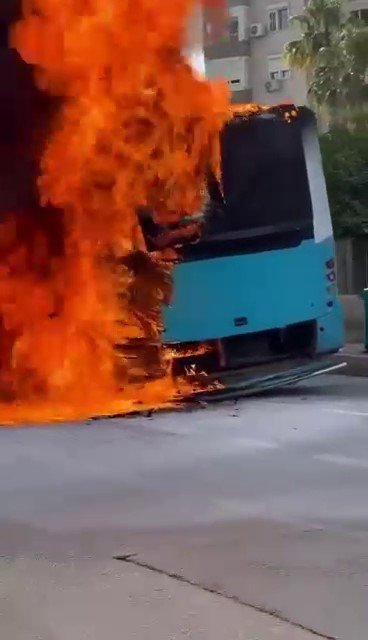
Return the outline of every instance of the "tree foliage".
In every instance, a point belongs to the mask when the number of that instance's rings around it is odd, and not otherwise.
[[[320,142],[327,187],[335,233],[337,237],[357,236],[368,233],[368,131],[356,129],[350,131],[346,129],[334,128],[320,137]]]
[[[368,121],[368,85],[367,80],[368,58],[368,29],[357,20],[346,17],[341,0],[311,0],[302,14],[294,17],[292,21],[300,30],[300,38],[291,42],[286,45],[285,54],[291,67],[306,70],[309,87],[309,99],[318,107],[327,107],[330,122],[337,124],[358,120],[361,124]]]

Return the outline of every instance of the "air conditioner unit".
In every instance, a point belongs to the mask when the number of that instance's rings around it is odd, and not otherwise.
[[[265,82],[265,88],[267,92],[268,93],[272,93],[280,91],[282,87],[282,80],[280,79],[269,79],[269,80]]]
[[[251,38],[256,38],[264,36],[266,33],[266,28],[264,24],[260,23],[255,23],[250,25],[250,34]]]

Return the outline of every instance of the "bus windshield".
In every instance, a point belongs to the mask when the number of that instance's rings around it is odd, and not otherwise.
[[[180,251],[184,260],[206,258],[218,255],[230,255],[237,252],[250,252],[292,246],[307,238],[313,237],[313,212],[303,145],[303,129],[313,115],[306,109],[301,109],[297,117],[289,121],[272,112],[246,118],[233,118],[224,128],[221,138],[221,162],[222,184],[218,184],[216,178],[210,173],[208,180],[208,200],[203,213],[203,222],[199,233],[189,234],[185,222],[182,226],[183,234],[181,243],[179,229],[172,230],[172,245],[182,245]],[[157,226],[156,237],[162,237]]]
[[[302,119],[297,118],[290,122],[272,115],[266,114],[250,119],[235,119],[224,128],[221,141],[222,159],[222,177],[224,200],[226,204],[226,213],[216,231],[254,230],[270,227],[277,229],[280,225],[303,225],[308,222],[312,222],[312,208],[302,142]],[[208,232],[212,232],[210,224]]]

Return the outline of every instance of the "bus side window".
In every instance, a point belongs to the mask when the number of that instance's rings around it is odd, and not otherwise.
[[[221,191],[220,186],[215,176],[211,170],[208,175],[207,182],[208,195],[209,195],[211,201],[215,204],[223,208],[225,204]]]
[[[7,22],[5,21],[1,21],[0,19],[0,48],[8,48],[9,40],[9,36],[8,32],[9,26]]]

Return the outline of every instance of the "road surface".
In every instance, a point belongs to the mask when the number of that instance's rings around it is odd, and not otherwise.
[[[83,563],[99,572],[104,562],[108,571],[131,570],[136,576],[148,567],[164,579],[170,575],[226,597],[273,614],[276,620],[286,620],[296,624],[293,640],[303,627],[326,637],[347,640],[367,640],[368,615],[368,379],[328,376],[276,394],[189,412],[168,413],[147,418],[135,418],[48,427],[13,428],[0,430],[0,549],[2,574],[12,585],[21,576],[32,585],[32,572],[42,571],[42,562],[63,566],[65,562]],[[23,635],[8,635],[7,640],[23,639]]]

